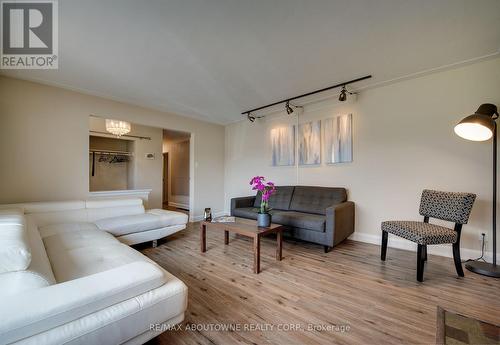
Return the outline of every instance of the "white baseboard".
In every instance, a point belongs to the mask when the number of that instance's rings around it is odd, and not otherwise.
[[[175,207],[180,209],[189,210],[189,206],[190,205],[181,203],[173,202],[168,202],[168,205],[172,207]]]
[[[388,245],[389,248],[396,248],[416,252],[417,248],[417,244],[389,234]],[[381,244],[381,235],[359,233],[355,232],[348,238],[352,240],[379,245]],[[449,245],[428,245],[428,254],[449,257],[453,257],[451,244]],[[461,248],[460,252],[462,260],[475,259],[481,255],[480,251],[466,248]],[[485,252],[484,259],[490,263],[492,259],[492,252]]]
[[[204,215],[196,215],[190,219],[190,222],[196,222],[201,221],[204,219]],[[217,217],[223,216],[229,214],[223,211],[214,211],[212,215],[214,218]]]

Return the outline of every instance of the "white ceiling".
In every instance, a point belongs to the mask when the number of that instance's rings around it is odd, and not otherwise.
[[[374,78],[357,86],[377,83],[433,68],[500,52],[500,0],[344,0],[168,0],[164,1],[112,0],[59,0],[59,71],[1,71],[7,75],[57,85],[97,95],[223,124],[240,120],[242,111],[371,73]]]

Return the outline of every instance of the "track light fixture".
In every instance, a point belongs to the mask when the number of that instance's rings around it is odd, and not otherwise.
[[[354,92],[347,91],[346,86],[344,85],[341,90],[338,100],[341,102],[343,102],[347,100],[347,94],[352,95],[356,94],[358,93]]]
[[[247,119],[251,122],[255,122],[256,119],[260,119],[264,117],[265,116],[260,116],[252,115],[251,112],[246,112],[245,114],[247,115]]]
[[[263,106],[242,112],[241,115],[247,115],[247,118],[252,122],[254,122],[256,118],[260,118],[264,116],[252,116],[251,113],[267,108],[275,106],[279,104],[285,103],[285,109],[289,115],[294,111],[292,107],[296,108],[300,108],[302,107],[290,105],[289,101],[292,101],[319,93],[320,93],[337,88],[342,87],[341,92],[339,96],[339,101],[346,101],[348,92],[351,95],[356,93],[346,91],[346,86],[350,84],[362,81],[368,79],[372,77],[370,74],[366,76],[344,82],[336,84],[332,86],[317,90],[307,93],[290,98],[279,101]]]
[[[341,90],[338,100],[342,102],[346,101],[347,97],[347,91],[345,85],[344,85]]]

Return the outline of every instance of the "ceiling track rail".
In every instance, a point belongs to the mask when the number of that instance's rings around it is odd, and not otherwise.
[[[267,108],[283,103],[287,103],[294,100],[305,97],[337,88],[341,87],[367,79],[372,78],[372,75],[369,75],[340,83],[324,88],[307,93],[303,94],[293,97],[285,99],[263,106],[242,112],[241,114],[249,116],[251,113]]]

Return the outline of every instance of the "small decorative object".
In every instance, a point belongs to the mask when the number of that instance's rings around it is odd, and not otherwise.
[[[217,217],[213,219],[212,218],[212,223],[234,223],[236,222],[236,218],[232,216],[219,216],[221,217]]]
[[[295,165],[295,126],[291,125],[292,126],[286,126],[273,128],[270,132],[272,153],[272,166],[291,166]]]
[[[145,156],[146,159],[154,160],[155,158],[155,154],[153,153],[146,153]]]
[[[106,119],[105,124],[106,128],[106,132],[107,131],[119,137],[123,135],[128,134],[131,130],[131,124],[128,122],[117,120],[110,119]]]
[[[336,163],[352,162],[352,114],[346,114],[323,120],[325,148],[325,156],[327,164]]]
[[[298,146],[299,161],[299,165],[317,165],[321,163],[321,121],[313,121],[308,123],[300,124],[298,133],[299,141]]]
[[[212,215],[211,208],[205,208],[204,211],[204,220],[207,221],[212,221]]]
[[[276,188],[273,182],[265,182],[265,178],[262,176],[256,176],[251,179],[250,184],[252,186],[252,190],[256,190],[260,192],[261,199],[259,212],[257,217],[259,227],[269,227],[271,223],[271,217],[269,205],[269,199],[272,194],[276,192]]]

